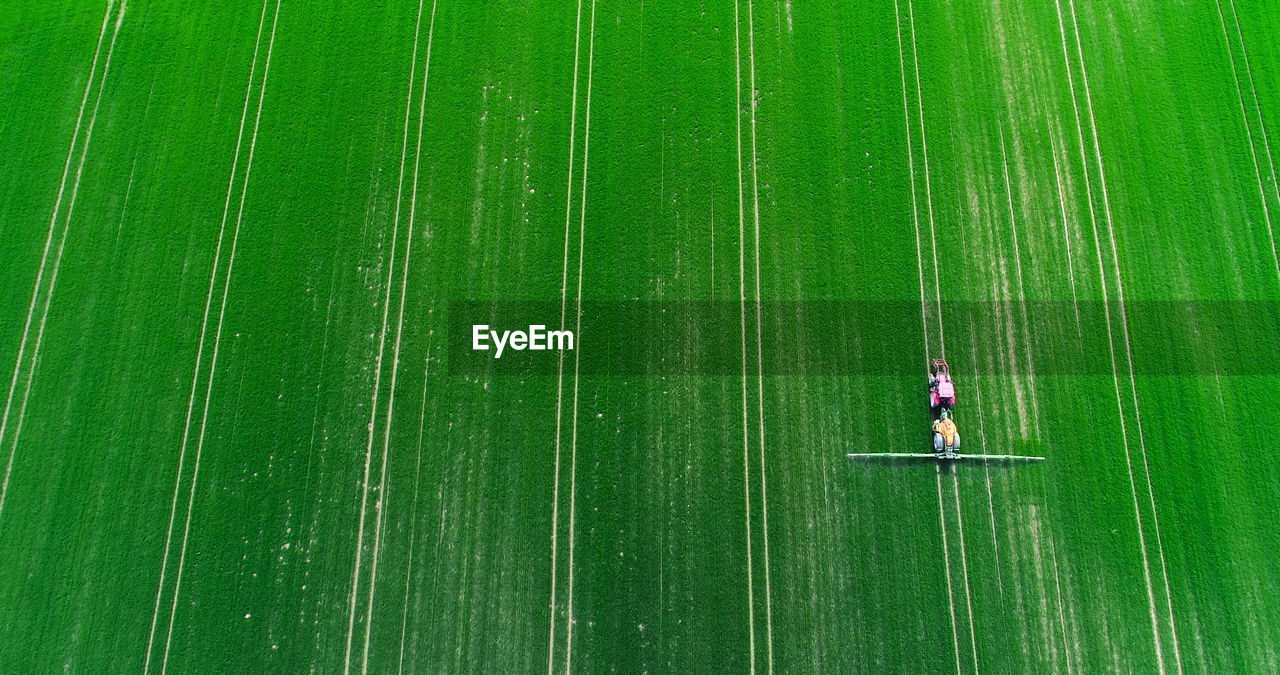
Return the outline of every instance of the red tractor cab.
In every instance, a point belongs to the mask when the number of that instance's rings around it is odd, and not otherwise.
[[[948,365],[944,359],[933,359],[931,363],[929,377],[930,403],[931,408],[936,411],[943,410],[951,410],[955,404],[955,392]]]

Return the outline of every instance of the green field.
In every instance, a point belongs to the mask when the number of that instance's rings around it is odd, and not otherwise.
[[[1279,467],[1269,456],[1280,430],[1280,260],[1273,226],[1280,225],[1280,13],[1254,0],[1149,1],[607,2],[172,2],[10,0],[0,12],[0,672],[301,672],[1276,672],[1280,668]],[[955,369],[965,451],[1046,455],[1038,464],[849,460],[848,452],[923,452],[928,424],[924,366],[944,355]],[[577,330],[576,350],[512,360],[467,360],[457,328],[522,315],[524,321]]]

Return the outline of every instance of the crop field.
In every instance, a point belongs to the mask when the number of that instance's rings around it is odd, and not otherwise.
[[[1280,670],[1280,463],[1280,253],[1280,13],[1255,0],[960,0],[561,2],[8,0],[0,13],[0,670],[13,673],[570,672],[1275,672]],[[851,452],[928,452],[927,364],[938,357],[952,364],[964,453],[1043,455],[1036,463],[848,458]],[[574,349],[493,354],[469,348],[474,324],[573,330]]]

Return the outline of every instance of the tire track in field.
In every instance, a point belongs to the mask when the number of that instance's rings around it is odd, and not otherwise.
[[[1025,59],[1027,54],[1011,55],[1000,8],[996,6],[994,15],[996,48],[1004,74],[1001,84],[1004,95],[1004,114],[1011,129],[1007,139],[1003,121],[996,121],[996,139],[999,144],[999,167],[989,175],[1001,185],[986,187],[993,197],[1003,188],[1004,198],[999,206],[1006,212],[1012,247],[1011,252],[998,238],[995,243],[1000,265],[992,264],[992,298],[997,304],[996,322],[1003,325],[1008,346],[1004,355],[1010,365],[1021,359],[1026,363],[1025,375],[1019,377],[1016,365],[1010,371],[1015,382],[1028,378],[1031,383],[1014,389],[1013,403],[1019,416],[1023,436],[1040,433],[1039,392],[1034,383],[1036,376],[1032,329],[1027,303],[1030,278],[1024,275],[1023,252],[1035,252],[1037,230],[1026,227],[1036,216],[1023,207],[1036,203],[1037,198],[1027,194],[1026,189],[1034,186],[1026,171],[1020,171],[1022,207],[1015,206],[1011,174],[1020,167],[1024,146],[1015,112],[1023,107],[1016,105],[1018,76],[1025,76],[1029,69],[1019,72],[1014,64],[1018,57]],[[1065,634],[1065,623],[1056,626],[1049,605],[1055,604],[1057,617],[1064,613],[1062,594],[1050,595],[1045,592],[1042,550],[1045,540],[1053,548],[1053,541],[1033,518],[1025,534],[1018,532],[1010,525],[1006,541],[1012,554],[1013,572],[1019,572],[1020,563],[1030,552],[1040,604],[1034,610],[1040,618],[1039,630],[1045,660],[1039,667],[1051,667],[1057,672],[1065,662],[1067,671],[1071,671],[1071,657]],[[1057,212],[1060,218],[1076,327],[1080,331],[1079,303],[1075,280],[1072,244],[1056,141],[1051,120],[1046,129],[1055,178]],[[1034,668],[1032,642],[1024,621],[1019,620],[1025,668]],[[1031,607],[1025,606],[1021,579],[1015,579],[1016,616],[1026,616]],[[1019,543],[1020,534],[1028,535],[1030,542],[1030,551]],[[1009,283],[1009,261],[1012,257],[1013,289]],[[979,424],[983,423],[984,406],[980,401]],[[1054,224],[1050,215],[1046,232],[1051,233]],[[1009,487],[1005,486],[1003,497],[1012,498]],[[997,535],[992,510],[992,537]],[[1020,338],[1023,342],[1021,351],[1015,344]],[[982,391],[979,386],[976,392],[981,400]],[[1014,440],[1010,432],[1005,441]],[[1029,403],[1030,421],[1025,406]],[[993,213],[999,212],[993,202]],[[1060,638],[1062,651],[1057,651]]]
[[[898,0],[894,0],[895,20],[900,70],[909,173],[913,224],[916,244],[922,327],[924,338],[925,363],[929,363],[929,332],[927,312],[927,297],[925,291],[921,233],[915,173],[914,156],[905,67],[905,57],[902,38],[901,12]],[[957,673],[962,672],[958,629],[953,587],[951,582],[949,546],[947,540],[945,515],[941,479],[941,466],[937,465],[936,483],[940,522],[940,531],[944,554],[945,574],[953,648]],[[922,117],[923,111],[921,106],[920,111]],[[913,44],[913,60],[915,51]]]
[[[758,106],[758,91],[756,77],[753,13],[753,0],[747,0],[749,72],[749,82],[752,94],[750,112],[752,191],[754,234],[754,246],[756,313],[757,389],[761,505],[762,523],[762,553],[764,560],[764,591],[766,622],[766,647],[768,672],[772,673],[774,665],[769,534],[764,413],[763,388],[762,321],[762,300],[761,287],[759,191],[756,111]]]
[[[956,670],[957,674],[962,672],[958,633],[956,627],[954,593],[950,578],[950,557],[942,490],[942,474],[941,463],[935,464],[937,493],[940,521],[940,529],[944,559],[944,563],[946,570],[948,599],[952,614],[952,633]]]
[[[1277,249],[1270,209],[1259,163],[1255,140],[1247,112],[1235,59],[1232,55],[1231,44],[1220,0],[1214,0],[1223,34],[1229,63],[1245,129],[1265,222],[1267,228],[1271,250],[1278,277],[1280,277],[1280,257],[1277,253]],[[1261,117],[1261,111],[1257,100],[1256,91],[1250,71],[1249,77],[1255,103],[1261,133],[1265,135],[1265,126]],[[1269,142],[1267,142],[1267,158],[1270,165],[1272,181],[1275,185],[1275,170],[1270,156]],[[1236,16],[1236,24],[1239,35],[1242,54],[1245,53],[1242,33],[1239,33],[1238,16]],[[1233,1],[1232,6],[1234,15],[1235,10]],[[1280,200],[1280,192],[1276,197]],[[1247,53],[1245,56],[1247,65]]]
[[[747,0],[747,84],[750,90],[747,112],[749,119],[751,174],[751,216],[752,222],[756,355],[756,431],[759,436],[759,479],[761,522],[761,551],[763,570],[765,668],[772,673],[774,665],[771,575],[768,517],[767,480],[763,385],[763,320],[761,283],[759,189],[757,131],[757,112],[759,93],[756,81],[753,4]],[[749,665],[751,672],[756,672],[756,604],[755,573],[756,558],[751,521],[752,514],[750,456],[750,386],[748,376],[747,282],[746,277],[747,209],[743,163],[741,9],[735,1],[734,14],[734,36],[739,230],[740,325],[742,345],[743,426],[744,516],[747,554]]]
[[[988,503],[993,545],[993,557],[996,569],[996,578],[1002,604],[1004,600],[1004,591],[1001,568],[999,543],[998,539],[989,464],[983,462],[984,478]],[[979,434],[982,454],[988,454],[985,432],[985,418],[981,395],[981,386],[975,377],[974,389],[975,401],[978,411]],[[971,359],[977,363],[976,337],[971,335]]]
[[[959,536],[961,559],[962,575],[964,582],[965,598],[970,630],[971,648],[975,673],[979,672],[979,664],[973,608],[972,596],[970,587],[961,503],[960,496],[960,488],[956,471],[952,470],[951,474],[953,479],[953,492]],[[982,442],[985,446],[985,438]],[[941,469],[940,463],[937,468]]]
[[[1070,644],[1067,639],[1069,630],[1064,609],[1064,605],[1056,545],[1055,541],[1051,536],[1048,540],[1050,547],[1050,555],[1052,562],[1059,623],[1061,629],[1060,633],[1063,645],[1064,660],[1066,665],[1067,675],[1073,675]],[[1076,643],[1076,651],[1079,652],[1079,645]]]
[[[1035,366],[1030,346],[1032,338],[1026,301],[1027,293],[1022,273],[1021,252],[1018,233],[1019,226],[1014,207],[1008,153],[1002,126],[999,130],[1002,170],[1009,221],[1012,234],[1013,254],[1015,263],[1018,303],[1024,343],[1024,355],[1027,365],[1029,378],[1035,378]],[[1033,530],[1033,548],[1036,552],[1036,563],[1038,575],[1042,566],[1042,559],[1039,554],[1041,538],[1046,540],[1053,546],[1052,536],[1044,537],[1038,524]],[[1035,434],[1039,435],[1040,429],[1037,387],[1031,385],[1028,389],[1032,410]],[[1066,647],[1065,622],[1060,625],[1064,659],[1070,672],[1070,652]],[[1061,190],[1060,174],[1057,178],[1059,208],[1064,221],[1064,235],[1066,213]],[[1057,612],[1061,617],[1063,610],[1060,587],[1055,597]],[[1059,172],[1054,141],[1050,134],[1050,151],[1054,153],[1055,174]],[[1051,657],[1056,649],[1055,643],[1048,640],[1047,644]],[[1043,598],[1042,616],[1047,611],[1048,598]],[[1046,636],[1052,629],[1052,619],[1046,621]],[[1010,112],[1009,119],[1011,125],[1015,120]],[[1005,256],[1002,246],[1000,256]],[[1015,153],[1017,148],[1015,134]],[[1006,287],[1005,296],[1009,295]],[[1072,277],[1073,289],[1074,295],[1074,281]],[[1056,575],[1056,558],[1054,562]],[[1012,361],[1012,345],[1010,351]]]
[[[1110,242],[1112,262],[1115,270],[1122,331],[1138,436],[1150,505],[1152,510],[1152,519],[1166,600],[1176,667],[1180,675],[1183,668],[1164,551],[1157,507],[1154,495],[1133,363],[1133,358],[1118,251],[1102,153],[1100,146],[1087,69],[1084,59],[1075,8],[1074,0],[1068,0],[1072,16],[1078,57],[1082,76],[1101,191]]]
[[[171,606],[161,667],[162,672],[166,672],[184,569],[197,484],[206,432],[223,326],[238,243],[244,213],[250,175],[257,142],[279,15],[282,0],[276,0],[259,94],[244,176],[242,180],[236,220],[232,235],[226,274],[224,280],[208,373],[204,404],[193,464],[193,470]]]
[[[756,673],[754,562],[750,517],[751,511],[749,456],[749,428],[747,366],[745,247],[746,228],[745,221],[745,196],[743,179],[741,102],[742,94],[739,3],[734,1],[735,103],[737,176],[739,211],[739,268],[741,313],[740,317],[742,378],[742,400],[744,508],[745,539],[747,559],[747,599],[749,638],[749,669],[752,674]]]
[[[398,656],[397,673],[404,673],[405,646],[407,641],[411,583],[414,564],[414,556],[417,528],[417,510],[419,493],[422,447],[422,439],[424,434],[426,417],[427,387],[430,369],[430,349],[428,345],[428,354],[425,359],[423,375],[423,384],[418,422],[417,441],[415,452],[415,465],[412,492],[413,496],[410,514],[410,527],[407,545],[408,555],[405,577],[402,607],[401,635]]]
[[[1255,111],[1264,145],[1264,150],[1268,163],[1273,190],[1276,199],[1280,203],[1280,185],[1277,181],[1277,175],[1267,129],[1257,91],[1256,81],[1254,77],[1238,14],[1234,0],[1229,0],[1238,39],[1245,68],[1246,75],[1250,85],[1251,95],[1253,99]]]
[[[570,497],[568,533],[569,537],[567,590],[566,595],[566,647],[565,674],[571,673],[573,628],[575,624],[573,599],[574,593],[574,570],[576,507],[576,466],[579,404],[579,370],[581,349],[574,349],[574,384],[572,402],[570,469]],[[589,160],[589,147],[591,112],[591,100],[594,66],[594,40],[596,0],[592,0],[589,32],[587,86],[584,125],[584,146],[582,163],[583,167],[580,192],[578,258],[578,279],[576,297],[576,317],[574,334],[579,336],[581,327],[585,232],[586,194]]]
[[[1064,246],[1067,258],[1068,276],[1073,302],[1074,317],[1078,335],[1083,335],[1076,284],[1072,251],[1072,240],[1066,208],[1066,203],[1057,142],[1053,129],[1049,128],[1047,132],[1049,139],[1056,184],[1056,192],[1060,217],[1062,222]]]
[[[1010,227],[1011,228],[1016,277],[1019,310],[1022,327],[1024,351],[1023,357],[1027,365],[1029,379],[1034,383],[1035,371],[1031,348],[1031,333],[1029,325],[1029,315],[1026,299],[1027,295],[1024,281],[1018,230],[1018,223],[1015,214],[1004,134],[1002,126],[999,131],[1004,182]],[[1032,412],[1033,426],[1038,437],[1040,426],[1038,401],[1035,385],[1024,387],[1029,393]],[[1015,388],[1016,395],[1021,398],[1023,388]]]
[[[394,416],[394,405],[403,334],[404,318],[415,226],[417,199],[420,176],[420,163],[426,100],[437,6],[436,0],[432,2],[419,98],[417,131],[412,182],[409,199],[408,227],[401,276],[401,282],[395,341],[392,354],[392,363],[384,430],[381,464],[375,513],[376,520],[373,549],[371,553],[370,574],[361,673],[367,673],[378,568],[380,558],[382,529],[385,523],[388,498],[387,467],[390,459],[391,433]],[[420,0],[415,29],[415,38],[420,30],[422,4]],[[411,72],[416,66],[416,41]],[[406,110],[406,135],[407,131],[408,110]],[[427,384],[424,378],[424,398]],[[397,204],[397,216],[400,206],[399,198]]]
[[[1082,120],[1075,87],[1060,0],[1054,0],[1062,44],[1069,91],[1075,116],[1080,155],[1099,270],[1105,322],[1107,327],[1109,354],[1113,372],[1113,381],[1121,428],[1121,432],[1134,509],[1145,583],[1153,632],[1153,641],[1158,670],[1163,673],[1166,669],[1153,583],[1130,446],[1119,383],[1119,368],[1117,360],[1101,245],[1098,235],[1098,222],[1089,173]],[[1100,171],[1108,227],[1111,223],[1100,150],[1096,136],[1097,132],[1090,101],[1090,122],[1094,137],[1095,158]],[[1083,54],[1072,0],[1069,0],[1077,43],[1077,53],[1084,74]],[[1120,271],[1117,259],[1114,267],[1118,278]],[[1127,346],[1127,321],[1123,321]],[[1136,404],[1137,391],[1134,383],[1133,396]],[[1132,385],[1132,364],[1130,351],[1130,376]],[[1086,99],[1091,100],[1086,81]],[[1120,297],[1120,307],[1123,312],[1123,297]],[[1181,661],[1178,655],[1178,668],[1181,673]],[[1169,611],[1172,625],[1172,602]],[[1112,243],[1114,256],[1114,235],[1112,231]],[[1166,575],[1166,595],[1168,590]],[[1150,485],[1148,471],[1148,490]]]
[[[977,181],[980,176],[991,179],[985,162],[980,168],[970,161],[965,169],[965,182],[969,200],[969,217],[978,229],[978,237],[973,247],[986,264],[979,269],[987,272],[977,288],[984,288],[989,281],[989,291],[994,310],[993,321],[997,331],[994,345],[1006,363],[1016,364],[1015,344],[1017,340],[1012,320],[1005,317],[1004,305],[1012,295],[1009,285],[1009,275],[1004,244],[983,220],[982,211],[984,205],[979,201]],[[980,672],[969,570],[967,564],[967,547],[964,534],[963,515],[957,469],[952,469],[957,526],[960,534],[962,572],[965,582],[966,602],[969,609],[970,635],[974,671]],[[989,463],[982,462],[984,484],[998,592],[1002,609],[1005,603],[999,536],[996,525],[993,488]],[[988,452],[985,412],[988,404],[983,401],[981,379],[975,372],[972,387],[977,410],[978,432],[981,454]],[[973,364],[981,363],[978,345],[982,344],[976,323],[970,322],[968,327],[969,355]],[[1012,395],[1019,426],[1025,434],[1027,427],[1023,394],[1015,387]],[[1011,560],[1017,570],[1017,537],[1009,536],[1007,542],[1014,545],[1005,551],[1015,553]],[[980,186],[982,193],[991,194],[993,186],[984,183]],[[1009,498],[1007,484],[1001,496]],[[1014,588],[1020,598],[1020,589],[1016,583]]]
[[[3,413],[0,417],[0,445],[4,441],[30,336],[30,332],[48,265],[51,248],[69,181],[71,190],[47,288],[30,360],[3,478],[0,482],[0,516],[2,516],[19,440],[38,364],[43,337],[84,167],[87,157],[114,49],[127,7],[127,0],[123,1],[119,7],[98,85],[93,107],[86,127],[84,123],[84,113],[90,96],[114,2],[108,0],[85,88],[77,114],[75,127],[62,174],[23,330]],[[75,150],[84,127],[84,142],[81,147],[74,178],[69,177],[72,160]]]
[[[344,652],[343,673],[350,672],[363,557],[364,539],[373,455],[377,427],[378,405],[393,289],[402,208],[404,203],[404,188],[410,123],[419,49],[421,21],[424,3],[419,0],[408,80],[402,137],[402,149],[397,178],[397,189],[387,273],[383,301],[383,311],[371,398],[371,406],[361,492],[361,504],[353,566],[352,589],[348,611],[348,628]],[[402,273],[402,289],[391,371],[381,464],[375,509],[375,542],[371,552],[369,590],[364,614],[365,633],[361,659],[361,672],[367,672],[369,639],[371,634],[373,602],[376,585],[376,570],[380,549],[380,540],[385,503],[386,466],[389,456],[390,432],[401,337],[403,330],[403,313],[416,198],[423,121],[421,112],[425,105],[426,72],[430,57],[430,32],[426,54],[414,159],[413,185],[410,197],[409,233]],[[433,0],[431,28],[434,23],[435,4]]]
[[[246,123],[257,69],[261,40],[269,0],[263,0],[251,63],[237,135],[226,195],[211,267],[209,285],[203,314],[192,379],[175,477],[175,484],[152,617],[144,662],[144,674],[150,672],[154,643],[167,574],[174,528],[186,461],[196,397],[203,361],[209,318],[221,262],[221,257],[240,160]],[[208,405],[207,397],[203,405]]]
[[[1125,311],[1124,282],[1120,272],[1120,252],[1116,245],[1115,225],[1111,217],[1111,200],[1107,193],[1107,174],[1102,162],[1102,148],[1098,142],[1098,128],[1097,119],[1093,112],[1093,96],[1089,90],[1089,72],[1084,63],[1084,48],[1080,41],[1080,23],[1075,17],[1075,0],[1068,0],[1071,10],[1071,25],[1075,32],[1075,50],[1080,62],[1080,78],[1084,83],[1084,100],[1088,103],[1089,125],[1093,139],[1093,155],[1098,167],[1098,184],[1102,189],[1102,208],[1107,220],[1107,235],[1111,241],[1111,264],[1115,266],[1116,278],[1116,296],[1120,303],[1120,327],[1124,335],[1125,360],[1129,367],[1129,388],[1133,395],[1133,410],[1138,429],[1138,446],[1142,452],[1142,467],[1147,479],[1147,497],[1151,505],[1151,522],[1156,531],[1156,550],[1160,559],[1160,574],[1165,586],[1165,600],[1169,614],[1169,632],[1174,644],[1174,661],[1180,675],[1183,670],[1183,659],[1178,641],[1178,622],[1174,618],[1174,599],[1169,584],[1169,568],[1165,563],[1165,544],[1160,532],[1160,511],[1156,506],[1156,493],[1151,482],[1151,464],[1148,460],[1146,435],[1142,426],[1142,406],[1138,406],[1138,383],[1133,370],[1133,347],[1129,337],[1129,318]]]
[[[558,355],[557,391],[554,459],[553,464],[553,497],[550,540],[551,555],[550,559],[551,579],[549,610],[549,631],[547,665],[548,675],[554,671],[556,631],[558,572],[559,492],[561,480],[562,416],[564,369],[564,354],[562,350]],[[582,3],[578,0],[575,24],[575,42],[571,102],[571,122],[570,129],[568,175],[566,189],[564,248],[562,274],[562,299],[560,323],[560,330],[564,331],[567,318],[567,300],[570,229],[573,199],[574,156],[576,149],[576,131]]]
[[[944,322],[941,297],[940,266],[938,259],[935,216],[932,200],[931,177],[923,101],[923,90],[919,66],[918,41],[916,33],[912,0],[907,0],[908,12],[908,23],[910,30],[919,126],[921,141],[926,203],[929,223],[931,255],[933,259],[934,293],[940,356],[946,358]],[[962,572],[973,661],[976,673],[978,671],[978,656],[976,642],[976,627],[974,622],[971,587],[968,576],[960,498],[958,479],[953,470],[954,497],[957,509],[957,522],[961,552]],[[948,585],[950,586],[950,567],[948,563]],[[943,509],[940,495],[940,514]],[[926,331],[926,345],[930,342]],[[922,296],[922,311],[925,302]]]
[[[927,137],[925,126],[922,89],[919,67],[918,44],[916,35],[912,0],[907,0],[908,10],[908,17],[911,35],[913,62],[917,97],[918,118],[920,129],[925,182],[926,204],[930,229],[930,240],[933,265],[939,344],[941,356],[945,359],[945,337],[940,292],[940,267],[937,255],[936,230],[931,188],[931,173],[929,167]]]
[[[1016,288],[1016,311],[1021,328],[1023,344],[1022,356],[1027,368],[1025,377],[1032,383],[1025,388],[1015,388],[1015,397],[1024,437],[1031,433],[1040,435],[1039,388],[1034,385],[1036,371],[1032,348],[1033,337],[1027,305],[1028,287],[1023,271],[1023,243],[1028,244],[1026,250],[1034,252],[1035,240],[1033,235],[1024,240],[1022,235],[1037,233],[1024,222],[1035,217],[1024,208],[1037,201],[1026,192],[1030,178],[1025,170],[1020,171],[1022,211],[1015,209],[1012,185],[1011,155],[1013,168],[1020,168],[1023,145],[1015,112],[1023,107],[1016,104],[1016,85],[1010,76],[1016,73],[998,6],[994,15],[1001,66],[1005,71],[1002,86],[1005,95],[1004,114],[1008,121],[1010,134],[1007,140],[1002,121],[997,123],[1001,170],[1008,221],[1011,235]],[[1033,519],[1030,534],[1040,597],[1041,628],[1047,655],[1057,664],[1057,641],[1051,636],[1055,628],[1052,617],[1048,617],[1048,604],[1054,600],[1058,616],[1064,612],[1061,590],[1050,599],[1043,591],[1043,560],[1040,553],[1044,539],[1053,548],[1052,536],[1045,537],[1037,519]],[[1079,305],[1076,291],[1072,245],[1054,129],[1051,118],[1045,129],[1053,163],[1058,211],[1062,220],[1063,244],[1066,251],[1067,275],[1071,290],[1076,327],[1080,331]],[[998,306],[1015,299],[1008,286],[1006,265],[1002,263],[1000,273],[1005,281],[994,289]],[[1015,363],[1018,357],[1013,343],[1016,339],[1011,321],[1006,321],[1009,344],[1007,355],[1009,363]],[[1063,623],[1058,626],[1062,645],[1062,658],[1069,673],[1072,667]],[[1032,427],[1028,429],[1024,407],[1024,399],[1030,399]],[[1000,258],[1007,261],[1007,252],[1003,244],[998,244]],[[1025,646],[1028,639],[1024,628],[1023,638]],[[1014,367],[1012,377],[1019,378]],[[1047,223],[1052,229],[1052,217]]]

